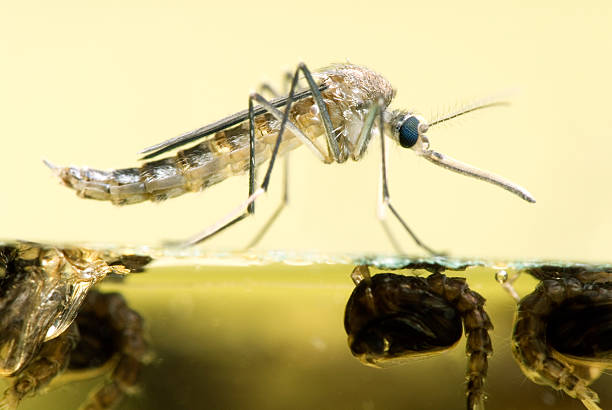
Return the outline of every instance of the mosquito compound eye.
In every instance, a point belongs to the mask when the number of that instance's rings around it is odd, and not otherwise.
[[[409,148],[415,145],[418,139],[419,135],[419,128],[420,120],[414,116],[410,116],[404,120],[399,129],[399,142],[402,147]]]

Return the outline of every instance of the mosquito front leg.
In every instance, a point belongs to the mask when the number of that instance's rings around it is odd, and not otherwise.
[[[408,233],[413,239],[417,245],[432,255],[440,255],[423,243],[410,228],[391,203],[388,185],[387,174],[387,159],[384,134],[383,102],[379,101],[376,107],[376,114],[379,118],[379,122],[381,146],[381,157],[380,180],[381,187],[378,216],[387,235],[397,251],[402,252],[398,247],[398,243],[395,239],[386,225],[384,220],[385,216],[384,207],[388,208]],[[369,126],[372,127],[374,121],[372,121]],[[368,134],[372,131],[370,130]]]
[[[372,129],[377,118],[379,119],[379,130],[381,142],[381,153],[382,157],[380,173],[380,190],[378,208],[378,217],[385,232],[396,252],[403,253],[400,245],[391,232],[385,220],[385,207],[389,209],[402,225],[418,245],[432,255],[437,255],[437,253],[423,243],[414,233],[391,204],[387,179],[386,165],[387,161],[384,134],[384,101],[380,100],[371,104],[364,122],[359,136],[351,154],[354,160],[360,159],[364,152],[371,138]]]
[[[371,138],[371,132],[379,110],[382,111],[381,103],[372,103],[369,109],[359,136],[355,145],[352,150],[351,155],[354,161],[359,160],[363,155]],[[402,249],[389,228],[384,217],[381,213],[384,210],[382,206],[382,201],[379,200],[378,210],[379,220],[394,249],[399,253],[403,253]],[[383,197],[382,190],[379,194],[379,198]],[[383,184],[379,184],[379,189],[383,189]]]

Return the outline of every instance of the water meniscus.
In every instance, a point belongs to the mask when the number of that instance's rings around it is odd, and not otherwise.
[[[429,121],[417,113],[389,108],[395,92],[390,83],[382,76],[364,67],[350,64],[335,65],[312,73],[303,62],[288,79],[290,83],[288,95],[280,97],[268,84],[261,87],[277,97],[268,101],[261,93],[252,93],[248,100],[248,109],[143,150],[144,160],[149,160],[161,154],[199,140],[196,145],[177,152],[174,156],[143,163],[141,167],[104,171],[80,167],[59,167],[47,163],[65,185],[74,189],[80,197],[110,201],[117,205],[132,204],[148,200],[159,201],[178,196],[184,193],[200,191],[233,175],[249,173],[249,193],[246,199],[219,221],[191,239],[186,243],[196,244],[254,213],[256,200],[267,191],[276,159],[304,144],[322,163],[342,163],[350,159],[357,161],[362,158],[373,136],[378,136],[381,144],[379,217],[386,232],[390,235],[385,223],[385,214],[388,209],[419,246],[430,253],[436,253],[418,238],[392,204],[387,179],[387,162],[384,136],[388,136],[402,147],[412,149],[416,154],[441,167],[494,184],[515,194],[529,202],[536,202],[531,194],[521,187],[499,176],[473,167],[431,149],[426,133],[431,127],[472,111],[501,104],[489,101],[471,105]],[[267,229],[287,201],[286,177],[282,204],[252,243],[256,242]],[[255,168],[268,160],[268,165],[262,182],[257,188]],[[305,80],[307,86],[300,91],[299,83]]]

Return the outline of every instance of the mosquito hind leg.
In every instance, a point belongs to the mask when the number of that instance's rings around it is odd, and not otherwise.
[[[274,212],[267,220],[265,224],[260,228],[258,232],[253,238],[247,245],[244,249],[247,250],[256,246],[274,223],[277,219],[288,203],[288,178],[289,170],[288,172],[289,162],[289,155],[285,154],[283,161],[283,184],[281,197],[281,201]]]
[[[270,83],[266,82],[259,84],[258,91],[261,94],[268,93],[271,97],[276,98],[280,97],[279,93],[276,90]]]
[[[269,94],[273,98],[279,98],[282,96],[273,85],[266,81],[261,83],[257,89],[260,94]],[[289,71],[285,71],[282,77],[282,93],[286,95],[289,91],[292,82],[293,76],[293,72]]]
[[[299,81],[299,72],[302,72],[307,83],[307,85],[319,110],[319,115],[324,126],[328,152],[325,162],[332,162],[332,160],[339,163],[345,162],[348,158],[345,152],[341,151],[339,144],[335,137],[333,125],[326,105],[323,99],[319,85],[317,85],[310,70],[305,63],[299,63],[295,74],[286,73],[285,78],[291,85],[293,90]],[[268,91],[272,88],[263,83]],[[262,101],[257,101],[259,102],[263,105]]]
[[[249,197],[224,217],[201,233],[192,238],[185,243],[186,246],[194,245],[207,239],[245,218],[255,212],[254,204],[257,198],[267,191],[271,178],[271,173],[277,157],[284,132],[288,129],[323,162],[330,162],[329,156],[308,138],[302,132],[296,125],[289,120],[289,116],[299,77],[299,72],[303,70],[304,65],[300,64],[293,75],[284,113],[273,106],[262,96],[258,93],[252,93],[249,97],[249,138],[250,142],[249,165]],[[263,181],[256,190],[255,173],[255,117],[253,101],[259,103],[263,108],[280,121],[280,127]],[[272,216],[272,220],[264,226],[262,236],[276,218],[286,201],[286,188],[283,201],[276,213]],[[315,83],[312,93],[318,92],[320,98],[320,93]]]
[[[277,219],[288,203],[288,184],[289,162],[290,153],[288,152],[284,154],[283,161],[283,185],[281,197],[281,202],[277,207],[273,214],[269,217],[265,224],[260,228],[258,232],[246,246],[244,249],[247,250],[257,245],[273,224]],[[260,94],[265,92],[276,98],[280,97],[273,86],[266,82],[264,82],[259,87]],[[293,76],[291,72],[286,72],[283,78],[283,91],[288,93]]]
[[[345,162],[348,158],[343,151],[341,152],[338,142],[335,137],[333,125],[328,111],[323,99],[321,92],[310,71],[304,63],[300,63],[298,66],[298,71],[302,71],[309,87],[311,91],[316,104],[319,110],[319,114],[324,126],[329,153],[333,157],[334,161],[340,163]]]

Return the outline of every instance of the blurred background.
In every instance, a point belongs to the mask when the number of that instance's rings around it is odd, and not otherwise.
[[[609,233],[612,229],[609,151],[612,143],[612,117],[609,113],[612,64],[612,5],[607,1],[590,1],[579,6],[569,1],[511,2],[465,1],[392,2],[266,1],[238,3],[105,1],[96,4],[62,0],[53,2],[17,2],[1,5],[0,22],[0,96],[3,186],[0,203],[3,238],[51,241],[151,244],[187,238],[217,220],[246,197],[247,177],[235,177],[202,193],[186,195],[161,204],[146,203],[120,208],[107,203],[80,199],[59,183],[41,161],[106,169],[137,166],[138,150],[246,108],[248,93],[264,80],[279,84],[282,74],[304,60],[312,69],[344,61],[364,65],[385,75],[398,91],[393,107],[418,110],[426,116],[510,90],[512,106],[485,110],[430,130],[429,136],[434,149],[517,182],[529,190],[539,202],[530,205],[496,187],[440,169],[392,143],[390,157],[390,190],[395,205],[419,236],[432,247],[459,256],[511,258],[556,258],[609,262]],[[362,162],[323,166],[304,148],[292,153],[290,169],[290,205],[260,244],[260,249],[318,250],[325,252],[394,252],[376,218],[379,147],[375,142]],[[273,211],[280,198],[281,168],[275,172],[269,195],[257,204],[257,215],[202,245],[203,250],[243,248]],[[408,254],[422,253],[395,222],[391,223]]]

